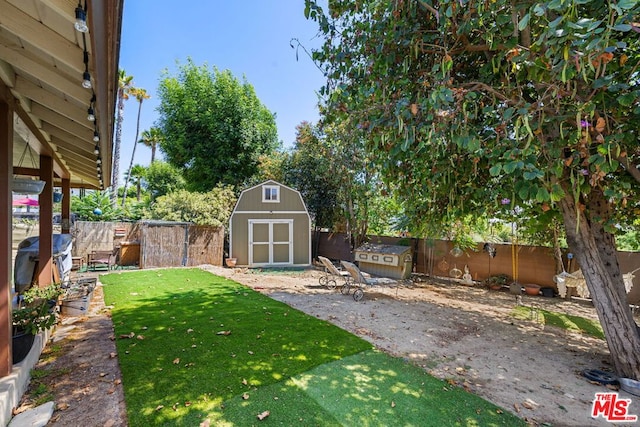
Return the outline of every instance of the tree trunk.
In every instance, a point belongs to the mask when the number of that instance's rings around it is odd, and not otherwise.
[[[119,182],[119,173],[120,151],[122,132],[122,128],[124,104],[123,96],[121,92],[119,92],[117,113],[116,130],[116,135],[113,148],[112,171],[112,186],[113,190],[111,196],[111,203],[114,208],[117,204],[117,193]]]
[[[124,185],[123,197],[122,202],[122,206],[124,209],[126,203],[128,183],[131,179],[131,171],[133,166],[136,149],[138,142],[140,125],[140,121],[141,109],[143,100],[141,98],[139,101],[139,105],[137,117],[136,132],[134,141],[133,145],[132,154],[129,166],[125,180]]]
[[[603,224],[608,218],[608,204],[600,189],[593,189],[583,211],[576,203],[570,188],[565,188],[565,197],[559,202],[566,230],[568,243],[581,267],[599,319],[604,331],[614,369],[619,376],[640,380],[640,334],[633,318],[631,310],[628,304],[622,275],[617,261],[615,243],[612,235],[604,230]]]

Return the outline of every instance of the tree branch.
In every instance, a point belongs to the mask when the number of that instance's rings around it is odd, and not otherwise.
[[[437,22],[439,23],[439,12],[434,7],[429,4],[424,0],[418,0],[419,4],[430,12],[435,16]]]
[[[626,171],[638,182],[640,183],[640,170],[634,165],[630,163],[628,157],[625,155],[621,155],[617,157],[617,159],[621,164]]]

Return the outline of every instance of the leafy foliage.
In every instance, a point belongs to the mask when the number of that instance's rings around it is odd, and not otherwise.
[[[257,172],[260,156],[272,152],[277,146],[277,132],[274,115],[259,101],[252,86],[247,81],[239,82],[230,71],[209,70],[206,65],[196,66],[190,58],[186,64],[180,66],[178,74],[174,76],[165,73],[158,90],[160,100],[158,125],[163,136],[158,142],[168,162],[181,170],[190,190],[205,191],[220,183],[235,185],[242,184]]]
[[[284,181],[300,192],[312,217],[315,227],[332,227],[339,211],[339,178],[334,172],[332,163],[336,160],[330,157],[326,147],[318,134],[318,130],[310,122],[302,122],[297,128],[296,143],[289,157],[284,166]]]
[[[218,227],[227,225],[237,199],[232,187],[219,185],[209,192],[205,193],[191,192],[184,190],[178,190],[160,197],[156,200],[151,209],[151,215],[153,219],[158,219],[170,221],[192,222],[199,225],[209,225]]]
[[[50,328],[56,324],[58,319],[58,312],[54,309],[54,305],[49,302],[54,301],[64,292],[59,284],[54,283],[44,287],[32,286],[25,291],[21,296],[21,301],[18,307],[12,311],[12,318],[13,334],[26,333],[35,335],[40,332]]]
[[[71,203],[71,210],[78,215],[78,219],[88,221],[111,221],[124,219],[125,215],[124,212],[120,206],[112,205],[109,191],[89,191],[82,197],[76,196],[72,196]]]
[[[154,199],[177,190],[184,189],[186,185],[185,181],[179,170],[167,163],[162,161],[154,161],[147,169],[144,176],[147,190],[150,194],[152,199]]]

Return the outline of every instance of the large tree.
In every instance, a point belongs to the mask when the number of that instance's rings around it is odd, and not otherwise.
[[[275,117],[259,100],[252,86],[246,80],[238,81],[229,70],[220,71],[216,68],[210,69],[205,65],[199,67],[190,60],[185,64],[180,66],[177,75],[164,74],[158,90],[160,100],[158,125],[164,137],[159,143],[167,161],[182,171],[190,189],[205,191],[212,189],[218,183],[237,185],[242,184],[257,172],[260,156],[272,152],[278,145]]]
[[[138,108],[136,126],[136,132],[132,152],[130,163],[127,171],[124,186],[122,205],[124,207],[126,201],[126,197],[127,187],[130,180],[131,173],[134,161],[135,154],[138,141],[140,126],[140,120],[142,105],[144,100],[150,98],[146,90],[142,88],[130,88],[130,95],[134,96],[139,103]]]
[[[305,13],[318,22],[327,42],[312,55],[329,77],[322,91],[327,97],[326,122],[350,120],[363,130],[367,150],[387,181],[394,184],[415,224],[419,222],[447,227],[463,215],[487,213],[524,206],[542,211],[555,210],[561,214],[568,242],[583,271],[610,350],[614,369],[622,376],[640,379],[640,336],[627,302],[613,234],[614,226],[626,218],[625,209],[638,207],[639,150],[637,125],[640,121],[639,84],[640,50],[640,7],[635,0],[606,1],[600,0],[560,1],[460,0],[332,1],[326,15],[315,1],[307,0]]]
[[[115,137],[113,147],[112,172],[112,180],[111,203],[115,206],[117,202],[117,192],[119,184],[119,170],[122,133],[122,129],[124,117],[124,103],[129,97],[129,93],[133,84],[133,77],[126,74],[125,70],[120,69],[118,75],[117,108]]]
[[[306,205],[312,216],[315,228],[327,227],[331,228],[335,222],[339,206],[339,178],[334,172],[332,165],[332,159],[325,144],[323,144],[321,137],[317,128],[308,122],[303,122],[296,127],[296,142],[284,166],[284,179],[286,183],[301,192]]]

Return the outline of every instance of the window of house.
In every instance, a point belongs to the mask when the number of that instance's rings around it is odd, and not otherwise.
[[[263,202],[279,202],[279,187],[277,186],[263,186]]]

